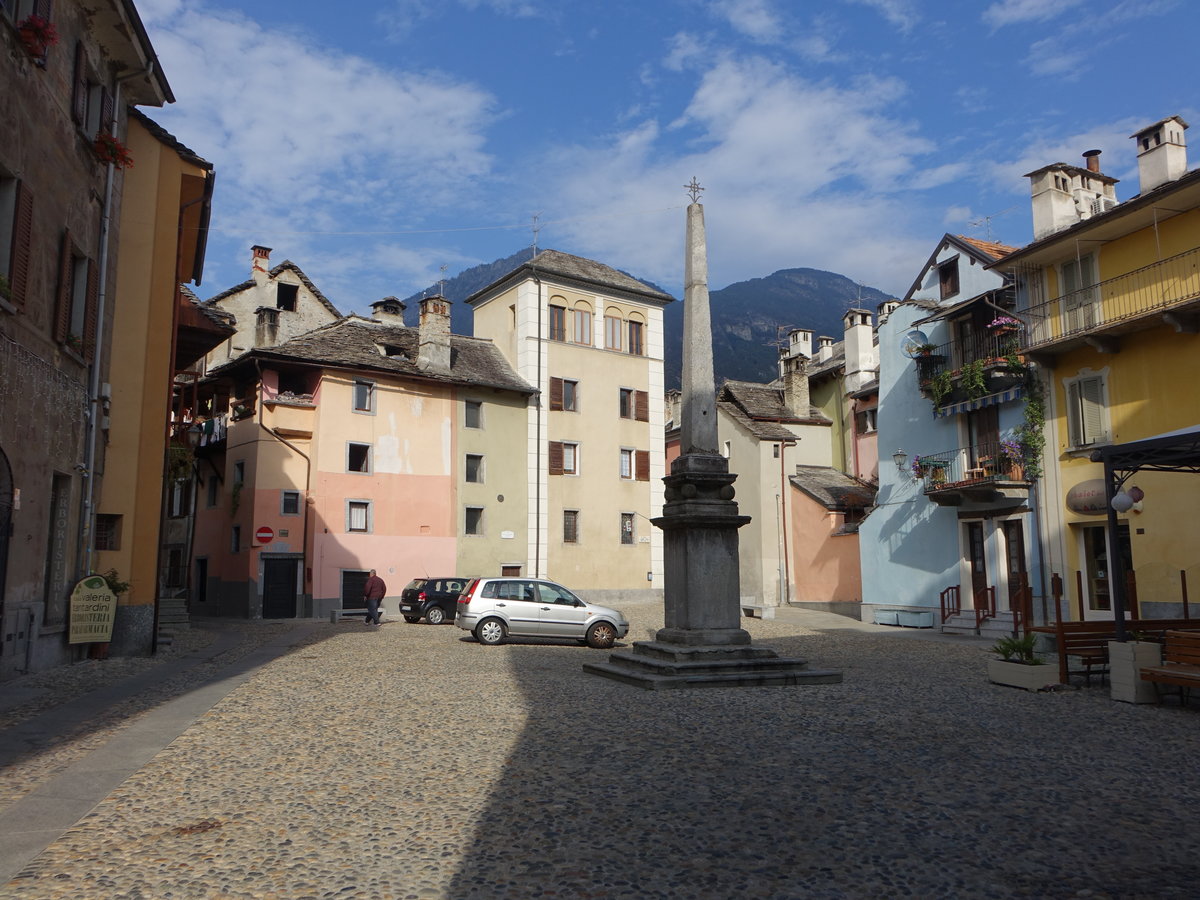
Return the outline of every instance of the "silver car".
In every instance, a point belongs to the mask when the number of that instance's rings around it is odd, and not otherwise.
[[[629,624],[622,613],[614,609],[585,602],[564,587],[546,580],[515,577],[474,578],[459,597],[456,625],[471,632],[480,643],[487,645],[500,644],[509,636],[577,639],[595,648],[607,648],[628,633]]]

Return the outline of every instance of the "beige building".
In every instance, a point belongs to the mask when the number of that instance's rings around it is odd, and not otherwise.
[[[552,578],[580,591],[617,593],[660,588],[663,568],[661,532],[651,524],[663,503],[664,445],[663,307],[675,298],[602,264],[549,249],[466,299],[473,308],[475,335],[493,340],[521,378],[540,389],[540,401],[529,404],[523,438],[529,516],[521,572]],[[514,445],[512,459],[522,451]]]

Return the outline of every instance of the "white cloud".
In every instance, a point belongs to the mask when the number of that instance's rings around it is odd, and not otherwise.
[[[780,17],[772,8],[769,0],[712,0],[710,7],[713,12],[727,20],[732,27],[741,34],[763,43],[773,43],[780,40],[783,27]]]
[[[1004,161],[998,161],[987,167],[1000,184],[1009,186],[1014,193],[1028,195],[1029,187],[1024,175],[1053,163],[1061,162],[1082,167],[1086,164],[1081,154],[1086,150],[1099,149],[1103,151],[1100,161],[1101,170],[1105,174],[1124,179],[1132,177],[1134,184],[1129,187],[1118,185],[1118,196],[1127,197],[1137,193],[1136,179],[1135,146],[1128,136],[1154,119],[1126,117],[1112,122],[1098,124],[1086,130],[1067,133],[1055,128],[1051,133],[1024,135],[1024,148],[1016,158]],[[1013,143],[1018,144],[1021,136],[1014,136]]]
[[[970,222],[972,218],[972,212],[970,207],[966,206],[951,206],[945,210],[942,221],[944,225],[948,228],[954,225],[960,225]]]
[[[708,49],[704,42],[696,35],[688,32],[680,32],[672,36],[668,44],[668,52],[663,61],[664,68],[676,72],[681,72],[698,62],[702,62],[708,56]]]
[[[1023,23],[1047,21],[1074,7],[1081,5],[1085,0],[1002,0],[985,9],[982,15],[983,21],[994,28]]]
[[[871,7],[881,14],[887,21],[903,33],[907,34],[915,27],[920,18],[911,0],[848,0],[850,2]]]

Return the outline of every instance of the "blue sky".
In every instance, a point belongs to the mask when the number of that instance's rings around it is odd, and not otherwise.
[[[362,311],[384,295],[406,296],[448,274],[510,254],[532,242],[532,215],[539,214],[539,244],[595,259],[645,277],[681,297],[685,185],[694,175],[704,187],[712,288],[794,267],[820,267],[901,296],[944,231],[1020,245],[1031,239],[1028,183],[1023,174],[1053,161],[1081,164],[1083,150],[1100,148],[1102,171],[1121,179],[1119,200],[1138,193],[1132,131],[1173,114],[1200,120],[1200,62],[1186,45],[1200,30],[1200,5],[1191,0],[915,0],[356,0],[339,4],[267,0],[137,0],[177,102],[147,113],[216,167],[218,179],[202,297],[249,277],[249,247],[258,242],[300,265],[343,312]]]

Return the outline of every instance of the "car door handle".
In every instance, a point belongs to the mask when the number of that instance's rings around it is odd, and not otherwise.
[[[506,604],[501,602],[496,604],[497,607],[504,607],[507,605]]]
[[[546,606],[542,606],[544,607],[540,607],[541,611],[550,611],[552,607]]]

